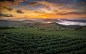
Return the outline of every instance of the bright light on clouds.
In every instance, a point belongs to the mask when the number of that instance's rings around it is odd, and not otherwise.
[[[43,0],[1,0],[0,3],[0,18],[7,19],[7,18],[11,19],[14,18],[12,19],[16,18],[14,19],[19,18],[26,18],[24,17],[29,18],[62,18],[60,19],[65,18],[77,18],[75,19],[80,18],[86,18],[86,4],[85,6],[86,2],[84,0],[80,1],[81,0],[77,1],[79,0],[67,0],[69,1],[65,0],[52,0],[54,1],[50,0],[47,1]]]

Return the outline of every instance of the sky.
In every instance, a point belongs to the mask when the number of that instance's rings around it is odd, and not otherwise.
[[[29,19],[30,18],[42,18],[46,19],[51,18],[52,19],[56,18],[65,19],[84,19],[85,18],[86,20],[86,0],[0,0],[0,19],[18,19],[23,18],[21,19],[25,18]]]

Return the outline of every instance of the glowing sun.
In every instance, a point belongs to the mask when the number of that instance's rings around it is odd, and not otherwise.
[[[44,19],[46,18],[45,16]]]

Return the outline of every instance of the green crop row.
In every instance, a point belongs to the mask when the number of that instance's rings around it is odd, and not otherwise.
[[[86,52],[85,53],[86,47],[86,35],[85,31],[56,31],[58,32],[54,31],[47,32],[41,31],[37,31],[22,29],[10,29],[8,30],[1,30],[0,33],[0,54],[81,54],[79,53],[85,54]]]

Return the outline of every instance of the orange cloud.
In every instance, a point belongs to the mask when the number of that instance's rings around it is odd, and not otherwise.
[[[19,6],[17,5],[11,5],[14,6]]]
[[[44,12],[49,13],[49,14],[52,13],[54,14],[55,12],[47,9],[45,8],[41,8],[40,10]]]
[[[23,2],[23,0],[13,0],[16,2]]]
[[[0,2],[0,6],[2,6],[13,5],[14,6],[20,4],[19,2],[24,2],[22,0],[18,0],[6,1],[4,1],[4,0]]]
[[[3,1],[5,2],[0,2],[0,6],[12,5],[11,4],[11,2],[7,1]]]
[[[57,13],[57,15],[86,15],[86,12],[68,12],[64,13],[60,12],[62,13]]]
[[[45,6],[46,10],[44,11],[48,10],[46,11],[57,11],[62,7],[64,7],[58,4],[49,2],[43,1],[40,1],[36,2],[30,3],[23,7],[31,6],[39,4],[43,4],[41,5]],[[42,10],[42,9],[41,8],[41,10]]]
[[[1,14],[2,12],[7,13],[7,11],[11,11],[10,12],[14,9],[8,6],[1,6],[0,8]]]
[[[85,14],[86,16],[86,12],[83,11],[82,13],[82,11],[78,12],[79,11],[70,10],[73,8],[69,9],[71,8],[69,6],[71,5],[67,5],[67,8],[66,9],[66,5],[62,5],[54,3],[43,1],[40,1],[36,2],[30,3],[25,6],[24,7],[36,5],[40,4],[43,5],[45,7],[40,7],[40,5],[39,6],[38,10],[37,11],[35,10],[27,10],[29,9],[24,10],[24,8],[21,12],[21,8],[18,10],[6,11],[11,9],[7,8],[3,8],[6,10],[0,9],[1,10],[3,10],[3,14],[6,14],[4,13],[8,14],[12,14],[13,16],[13,18],[25,18],[23,17],[32,18],[45,18],[43,17],[52,18],[73,18],[86,17]],[[21,0],[15,0],[15,2],[11,2],[9,3],[8,1],[9,5],[15,6],[19,6],[17,5],[21,3],[18,3],[23,1]],[[5,4],[4,7],[6,4],[5,2]],[[21,13],[23,14],[18,14]],[[70,8],[68,8],[68,7],[69,7]]]
[[[9,14],[4,14],[0,13],[0,17],[3,17],[1,16],[6,17],[13,17],[13,15]]]
[[[16,2],[12,2],[12,4],[21,4],[17,2]]]
[[[30,3],[23,7],[31,6],[39,4],[38,2],[32,2],[34,3]]]
[[[26,7],[28,6],[24,6],[22,7]]]
[[[5,6],[3,6],[3,8],[9,10],[9,11],[13,10],[13,8]]]

